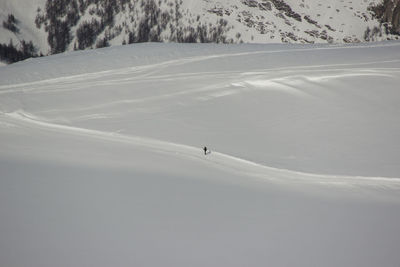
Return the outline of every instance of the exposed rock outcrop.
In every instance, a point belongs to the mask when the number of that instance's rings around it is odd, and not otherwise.
[[[382,0],[384,1],[380,4],[370,7],[370,9],[380,21],[384,24],[385,24],[387,31],[393,34],[400,34],[400,0]]]

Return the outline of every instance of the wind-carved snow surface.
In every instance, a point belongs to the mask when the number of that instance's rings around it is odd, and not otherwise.
[[[399,116],[400,42],[389,42],[370,45],[333,46],[277,45],[213,45],[145,44],[63,54],[30,60],[0,68],[0,235],[0,266],[315,266],[397,266],[400,262],[398,251],[400,243],[400,173]],[[203,146],[210,148],[211,153],[204,156]]]

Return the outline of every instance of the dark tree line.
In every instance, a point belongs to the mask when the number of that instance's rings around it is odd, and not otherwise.
[[[128,40],[123,40],[123,44],[129,43],[150,42],[160,42],[165,39],[175,42],[216,42],[220,43],[227,42],[225,34],[229,29],[226,21],[221,19],[214,24],[202,24],[197,18],[197,22],[189,25],[184,25],[182,21],[184,17],[181,11],[182,0],[47,0],[44,10],[38,9],[38,13],[35,21],[38,28],[43,26],[48,35],[48,42],[51,48],[51,54],[65,52],[75,37],[74,49],[80,49],[104,47],[109,45],[109,41],[113,39],[117,36],[124,30]],[[122,25],[115,25],[115,17],[121,12],[127,10],[131,14],[129,27],[125,21]],[[93,17],[90,21],[79,21],[87,12]],[[161,9],[162,1],[168,8]],[[161,36],[166,32],[170,32],[169,36]],[[140,15],[134,16],[135,12],[140,12]],[[76,31],[72,32],[72,27],[76,27]]]
[[[38,14],[35,20],[36,25],[39,29],[44,23],[44,28],[47,33],[48,31],[48,37],[47,39],[51,49],[52,54],[63,52],[66,50],[72,39],[71,31],[71,27],[75,26],[80,19],[79,12],[79,8],[78,4],[76,0],[48,0],[45,7],[44,14]]]
[[[26,59],[32,57],[38,56],[36,47],[33,45],[32,41],[27,42],[24,40],[20,41],[18,45],[14,45],[12,40],[10,38],[10,42],[7,44],[0,44],[0,60],[4,61],[8,63],[12,63]],[[18,34],[20,31],[17,25],[19,22],[17,18],[13,14],[9,14],[7,20],[3,22],[3,27],[7,29],[16,34]]]
[[[91,23],[86,21],[81,24],[77,30],[76,34],[78,42],[78,49],[82,50],[83,49],[90,47],[94,44],[98,35],[103,29],[104,26],[95,19],[92,19]]]
[[[141,19],[137,31],[129,33],[129,43],[150,42],[161,42],[161,35],[168,25],[171,33],[167,40],[180,43],[208,43],[212,42],[217,43],[226,43],[227,41],[225,34],[229,29],[227,21],[222,19],[218,20],[216,24],[212,25],[201,24],[199,21],[197,25],[191,25],[183,26],[180,22],[183,16],[180,10],[180,3],[176,0],[175,0],[173,12],[163,11],[159,7],[154,0],[142,0],[142,7],[144,11],[144,15]]]
[[[9,14],[8,17],[9,18],[5,21],[3,21],[3,27],[9,30],[14,33],[19,33],[19,29],[16,24],[18,24],[18,20],[15,18],[13,14]]]
[[[6,61],[8,63],[12,63],[33,57],[37,57],[37,51],[32,42],[32,41],[29,42],[21,41],[19,49],[18,47],[13,45],[11,39],[9,44],[0,44],[0,58],[2,61]]]
[[[106,26],[111,26],[114,22],[114,17],[120,6],[129,0],[55,0],[47,0],[44,12],[39,9],[35,21],[38,28],[44,25],[46,33],[48,31],[48,42],[51,48],[51,53],[53,54],[66,51],[73,38],[72,27],[76,26],[81,16],[85,14],[90,4],[94,4],[98,7],[93,12],[101,18],[100,21],[94,19],[90,22],[83,22],[78,28],[76,32],[78,43],[77,49],[84,49],[92,46],[95,42],[99,34],[104,30]],[[99,42],[99,46],[107,44],[107,39],[106,42]]]

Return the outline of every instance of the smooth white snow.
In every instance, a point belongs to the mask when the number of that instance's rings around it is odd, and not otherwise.
[[[0,68],[0,260],[0,266],[308,266],[397,266],[399,262],[400,188],[399,102],[400,42],[344,46],[144,44],[62,54],[50,57],[33,59]],[[206,157],[201,149],[205,145],[212,150]]]

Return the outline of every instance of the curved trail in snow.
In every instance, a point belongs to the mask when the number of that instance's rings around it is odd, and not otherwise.
[[[74,83],[92,79],[103,78],[110,75],[127,74],[139,74],[143,73],[144,76],[148,76],[154,71],[158,69],[162,69],[167,67],[183,65],[191,63],[220,58],[221,58],[256,55],[282,53],[307,52],[307,51],[326,50],[351,49],[383,48],[388,47],[400,46],[398,43],[393,43],[389,44],[380,44],[361,46],[337,46],[319,47],[305,48],[289,49],[267,50],[263,50],[243,52],[236,52],[221,54],[216,54],[187,57],[163,61],[156,63],[131,67],[127,67],[109,70],[103,70],[95,72],[90,72],[46,79],[29,82],[0,85],[0,94],[15,92],[15,88],[18,88],[27,86],[32,87],[29,89],[23,88],[19,90],[25,92],[29,91],[33,91],[38,88],[37,86],[50,85],[56,83],[69,82]],[[377,62],[363,62],[351,64],[340,64],[307,66],[307,68],[315,68],[335,66],[364,65],[383,63],[399,62],[400,60],[393,59],[395,60],[385,60]],[[272,68],[270,70],[289,69],[293,68],[296,69],[301,68],[304,66],[296,66],[292,67]],[[143,78],[143,75],[135,78]]]
[[[0,115],[6,123],[19,123],[23,126],[27,124],[43,129],[50,130],[60,133],[93,138],[113,142],[120,142],[147,149],[155,153],[159,153],[196,161],[201,161],[207,164],[226,171],[230,171],[261,179],[266,179],[278,182],[306,182],[310,183],[340,186],[361,186],[400,189],[400,178],[374,177],[350,176],[341,176],[317,174],[306,173],[270,167],[241,158],[214,151],[206,157],[202,154],[201,148],[159,140],[143,137],[125,135],[113,132],[106,132],[53,123],[23,111],[18,111],[9,113],[1,113]]]

